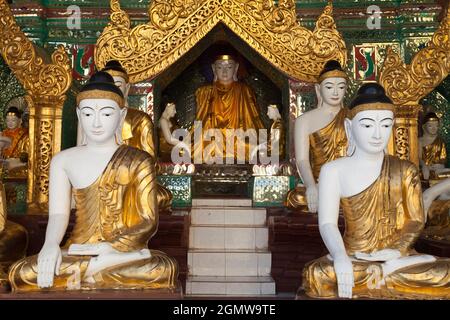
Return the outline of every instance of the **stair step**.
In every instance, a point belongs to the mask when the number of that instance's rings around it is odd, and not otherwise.
[[[224,199],[220,198],[195,198],[197,199],[192,199],[192,207],[196,207],[200,206],[207,207],[250,207],[252,206],[252,199],[232,198],[227,199],[229,198]]]
[[[250,277],[245,277],[239,276],[235,277],[205,276],[189,276],[186,282],[186,294],[189,295],[254,295],[275,295],[275,283],[272,277],[268,276]]]
[[[191,226],[189,232],[189,248],[194,249],[268,249],[268,227],[263,227],[231,226],[227,227],[219,226]]]
[[[199,207],[191,209],[191,225],[252,225],[257,226],[266,224],[266,209],[260,208],[222,207],[212,207]]]
[[[221,251],[203,250],[188,250],[188,269],[190,275],[199,276],[270,276],[271,268],[271,253],[268,251],[257,251],[257,252],[248,250],[230,251],[225,252]]]

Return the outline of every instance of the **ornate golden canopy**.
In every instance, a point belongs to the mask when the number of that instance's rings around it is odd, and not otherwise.
[[[426,47],[420,50],[413,58],[410,65],[406,65],[402,60],[401,57],[390,48],[388,48],[387,53],[380,77],[380,82],[386,90],[387,94],[393,101],[397,105],[417,105],[419,101],[434,89],[450,73],[450,9],[446,14],[439,27]]]
[[[219,23],[223,24],[245,41],[248,45],[277,68],[291,78],[302,81],[315,82],[325,62],[331,59],[339,60],[342,65],[346,64],[347,52],[344,41],[337,30],[332,15],[332,5],[328,4],[316,23],[315,31],[311,31],[301,26],[297,20],[294,0],[280,0],[278,6],[271,0],[152,0],[149,10],[149,22],[132,28],[128,14],[120,8],[120,1],[111,0],[111,21],[104,30],[97,42],[95,54],[97,68],[103,68],[107,61],[114,59],[120,61],[129,74],[131,83],[153,78],[166,69],[192,48]]]

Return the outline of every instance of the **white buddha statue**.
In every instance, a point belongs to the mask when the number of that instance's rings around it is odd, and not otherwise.
[[[438,259],[429,255],[417,254],[413,248],[414,243],[423,229],[426,218],[423,210],[421,184],[417,167],[410,162],[385,154],[394,121],[394,106],[380,85],[372,83],[361,86],[344,122],[349,143],[349,155],[326,164],[321,168],[319,180],[319,231],[330,254],[306,264],[303,273],[303,286],[307,295],[319,298],[351,298],[364,297],[397,299],[401,298],[418,299],[450,299],[450,259]],[[343,237],[338,228],[339,207],[342,208],[346,226]]]
[[[25,258],[15,263],[10,269],[9,278],[14,292],[38,291],[47,288],[51,290],[132,289],[165,288],[175,288],[178,270],[176,261],[159,251],[148,249],[148,241],[157,232],[158,216],[156,191],[157,187],[154,161],[148,153],[121,143],[121,129],[127,113],[122,92],[115,86],[113,78],[106,72],[97,72],[81,90],[77,97],[77,114],[86,139],[84,145],[64,150],[53,157],[50,167],[49,202],[49,217],[44,244],[38,255]],[[71,197],[73,193],[76,205],[76,222],[69,239],[61,249],[60,245],[69,223]]]
[[[294,138],[296,164],[304,185],[291,190],[288,194],[287,199],[287,207],[299,208],[304,205],[305,189],[306,187],[306,199],[309,212],[317,212],[318,198],[318,188],[317,184],[321,167],[326,163],[336,159],[345,155],[347,146],[347,142],[344,127],[344,122],[346,111],[343,105],[343,101],[347,86],[347,76],[337,61],[332,60],[327,62],[319,76],[319,80],[315,87],[318,103],[316,108],[303,114],[295,120],[295,140]]]

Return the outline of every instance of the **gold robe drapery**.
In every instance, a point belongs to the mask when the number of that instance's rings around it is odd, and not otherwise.
[[[224,85],[214,81],[213,85],[207,85],[199,88],[196,92],[196,102],[197,106],[196,113],[196,121],[202,121],[202,134],[210,129],[219,129],[222,134],[223,147],[222,154],[226,156],[226,129],[241,129],[245,131],[249,129],[255,129],[257,138],[258,130],[265,128],[260,118],[255,96],[252,90],[248,85],[238,82],[234,82],[229,85]],[[194,146],[194,156],[201,159],[204,149],[210,142],[204,141],[202,135],[202,143]],[[240,143],[245,143],[245,159],[248,159],[249,143],[243,141]],[[236,158],[235,152],[230,153]],[[255,140],[255,147],[259,143]]]
[[[171,288],[175,287],[178,274],[177,262],[160,251],[152,250],[150,258],[132,262],[103,270],[94,275],[95,284],[84,280],[84,276],[90,260],[91,256],[68,256],[66,249],[72,244],[84,244],[104,242],[108,242],[117,250],[123,252],[129,252],[146,248],[149,240],[156,233],[158,224],[158,215],[156,201],[156,180],[154,163],[147,153],[128,146],[122,145],[118,149],[103,172],[95,182],[86,188],[73,190],[74,197],[76,202],[76,222],[71,235],[63,249],[63,258],[60,270],[60,275],[55,275],[54,284],[51,290],[90,289],[138,289]],[[9,277],[13,290],[17,292],[42,290],[37,286],[37,256],[30,256],[12,265]]]
[[[426,227],[423,233],[423,236],[429,239],[435,240],[439,240],[450,241],[450,200],[434,200],[429,210],[428,214],[429,218],[427,222]]]
[[[447,160],[447,156],[445,144],[443,140],[439,137],[436,137],[434,141],[430,144],[422,147],[422,159],[425,164],[425,165],[429,166],[433,164],[443,164],[445,165]]]
[[[146,113],[137,109],[132,108],[128,108],[122,131],[122,138],[125,144],[136,148],[146,152],[156,161],[156,156],[154,140],[154,126],[150,116]],[[163,210],[169,208],[172,202],[172,193],[165,187],[159,184],[158,183],[157,194],[157,200],[159,209]]]
[[[28,243],[28,234],[25,228],[18,224],[7,220],[7,212],[5,191],[3,183],[0,182],[0,289],[7,286],[8,280],[7,272],[10,265],[16,261],[23,258],[25,256]]]
[[[342,108],[331,122],[323,128],[309,135],[310,149],[310,162],[313,175],[316,181],[318,181],[321,167],[326,163],[337,159],[346,155],[347,143],[347,138],[345,133],[344,120],[348,109]]]
[[[8,159],[9,158],[20,158],[27,157],[28,153],[29,145],[29,140],[28,129],[19,127],[15,129],[5,129],[2,133],[2,135],[11,138],[11,145],[7,148],[3,149],[2,153],[4,158]]]
[[[351,197],[340,199],[346,224],[344,237],[343,237],[347,253],[351,256],[356,252],[370,253],[374,250],[380,250],[385,248],[398,249],[406,256],[416,254],[412,247],[424,227],[425,217],[423,211],[421,190],[419,174],[416,166],[411,163],[392,156],[386,156],[383,163],[381,174],[373,184],[363,191]],[[353,297],[430,299],[443,298],[450,298],[450,259],[439,259],[435,262],[414,265],[396,271],[389,275],[381,282],[383,273],[380,262],[370,262],[358,260],[352,262],[355,285],[353,289]],[[329,298],[337,298],[337,282],[332,261],[325,256],[309,263],[305,266],[303,273],[303,284],[306,294],[312,297]]]

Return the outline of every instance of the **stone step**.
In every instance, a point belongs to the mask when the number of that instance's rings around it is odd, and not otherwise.
[[[271,268],[271,253],[268,251],[257,251],[245,250],[225,251],[203,250],[188,250],[188,266],[189,274],[193,276],[270,276]]]
[[[189,248],[194,249],[256,249],[263,250],[268,248],[268,227],[238,226],[190,226],[189,235]]]
[[[247,296],[264,295],[275,295],[275,283],[271,276],[249,277],[238,276],[236,277],[227,277],[195,276],[189,276],[186,282],[186,295],[220,295],[239,296],[243,295]]]
[[[234,198],[195,198],[197,199],[192,199],[192,207],[247,207],[252,207],[252,200],[250,199]]]
[[[237,225],[260,226],[266,224],[266,209],[262,208],[223,207],[214,207],[199,207],[191,209],[191,225]]]

